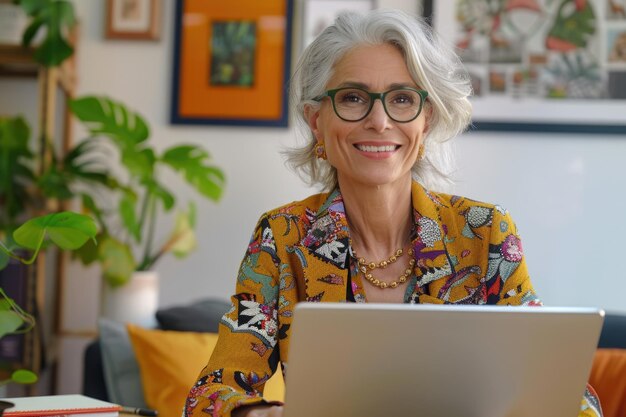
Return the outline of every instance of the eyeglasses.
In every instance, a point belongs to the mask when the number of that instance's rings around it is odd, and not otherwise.
[[[357,87],[343,87],[345,88],[332,89],[313,99],[320,102],[324,97],[330,97],[336,114],[340,119],[350,122],[357,122],[362,120],[370,113],[376,99],[380,99],[387,115],[393,120],[400,123],[406,123],[411,121],[418,117],[421,112],[424,102],[428,95],[428,91],[414,89],[409,87],[395,88],[382,93],[373,93]]]

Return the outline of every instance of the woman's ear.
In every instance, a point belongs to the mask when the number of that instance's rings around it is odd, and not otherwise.
[[[432,105],[427,101],[425,102],[423,111],[424,113],[424,120],[425,118],[423,133],[425,134],[429,132],[434,109]]]
[[[316,140],[320,141],[322,139],[318,125],[319,113],[319,109],[307,103],[304,108],[304,115],[307,122],[316,139]]]

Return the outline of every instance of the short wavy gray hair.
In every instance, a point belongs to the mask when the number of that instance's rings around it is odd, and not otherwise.
[[[466,129],[471,120],[471,105],[468,99],[472,92],[470,80],[466,70],[456,54],[442,42],[421,17],[413,16],[398,10],[377,9],[364,14],[343,13],[306,48],[299,60],[290,85],[291,105],[297,120],[299,133],[305,140],[304,145],[285,150],[287,164],[309,185],[321,185],[323,189],[329,190],[337,186],[336,170],[325,160],[317,159],[314,149],[316,142],[304,115],[305,105],[320,106],[313,98],[323,94],[337,62],[349,51],[359,45],[392,44],[402,52],[408,69],[414,81],[429,93],[427,104],[430,108],[429,127],[424,139],[426,158],[416,161],[412,169],[414,178],[428,188],[433,189],[445,188],[451,183],[450,176],[455,165],[450,140]]]

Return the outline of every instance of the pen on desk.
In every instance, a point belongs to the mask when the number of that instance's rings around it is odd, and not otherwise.
[[[122,407],[121,411],[122,413],[131,414],[149,417],[154,417],[158,416],[158,412],[155,410],[139,408],[131,407]]]

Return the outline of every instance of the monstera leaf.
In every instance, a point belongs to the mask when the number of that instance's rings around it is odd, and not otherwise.
[[[213,165],[208,163],[210,156],[208,152],[202,149],[192,145],[183,145],[167,149],[162,158],[162,161],[183,174],[188,183],[194,187],[197,191],[206,197],[216,201],[221,197],[222,191],[225,184],[225,177],[222,170]]]
[[[25,31],[22,38],[22,43],[25,47],[30,45],[38,32],[41,30],[45,30],[45,37],[41,44],[36,48],[34,56],[36,61],[47,67],[51,67],[59,65],[73,54],[73,49],[66,39],[66,34],[75,24],[75,17],[72,3],[66,0],[19,0],[18,3],[22,8],[32,19]]]
[[[130,148],[132,149],[138,144],[148,139],[149,135],[149,129],[144,119],[138,114],[129,110],[124,104],[117,102],[105,97],[87,96],[70,101],[70,107],[75,116],[79,118],[88,128],[92,135],[104,135],[112,139],[122,149]]]

